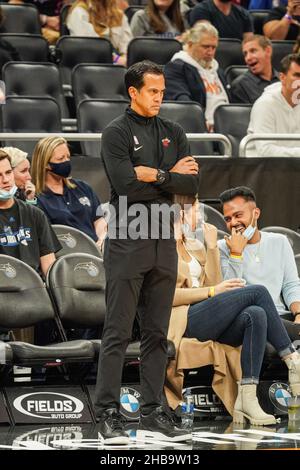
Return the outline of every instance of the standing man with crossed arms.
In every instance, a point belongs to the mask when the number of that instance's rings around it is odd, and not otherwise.
[[[161,214],[157,220],[153,220],[153,210],[170,209],[174,194],[196,194],[198,190],[198,165],[189,154],[189,147],[184,131],[177,123],[158,117],[165,88],[165,81],[162,67],[148,61],[133,64],[126,73],[125,82],[131,102],[125,113],[109,124],[102,135],[102,155],[107,175],[111,185],[111,203],[116,214],[114,236],[109,226],[104,255],[106,275],[106,292],[107,312],[101,348],[95,398],[95,410],[100,423],[100,431],[105,443],[128,443],[119,411],[120,403],[120,389],[125,352],[129,341],[138,304],[140,309],[141,349],[141,359],[140,374],[142,397],[140,432],[149,433],[159,439],[187,440],[191,438],[191,434],[177,428],[162,406],[162,394],[167,362],[167,333],[177,276],[177,256],[172,221]],[[137,207],[140,212],[146,214],[141,224],[142,234],[132,236],[130,225],[134,219],[132,214]],[[159,233],[158,238],[153,238],[155,223]],[[169,236],[165,238],[162,231],[169,228]],[[125,210],[120,197],[126,197]]]

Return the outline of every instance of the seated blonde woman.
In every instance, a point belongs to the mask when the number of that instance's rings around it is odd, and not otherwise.
[[[117,0],[77,0],[73,5],[67,18],[66,24],[70,32],[71,36],[102,37],[110,40],[115,50],[114,55],[114,63],[121,65],[126,65],[127,49],[129,43],[133,36],[126,16],[123,11],[119,8],[119,4]]]
[[[269,293],[263,286],[255,285],[245,287],[241,279],[232,279],[221,282],[219,251],[217,247],[217,229],[209,224],[203,224],[205,247],[199,240],[188,240],[177,222],[178,276],[169,328],[168,338],[176,344],[176,358],[168,366],[165,391],[170,406],[175,409],[180,402],[183,383],[183,369],[195,368],[210,364],[214,366],[213,388],[233,417],[235,423],[243,423],[246,418],[253,425],[267,425],[276,423],[275,417],[264,412],[260,406],[256,394],[256,390],[267,340],[273,345],[279,355],[286,363],[289,369],[289,380],[293,395],[300,394],[300,358],[288,336]],[[197,199],[189,196],[176,196],[175,202],[181,205],[181,224],[188,224],[194,232],[196,227],[197,211]],[[240,378],[240,383],[237,395],[236,382]]]

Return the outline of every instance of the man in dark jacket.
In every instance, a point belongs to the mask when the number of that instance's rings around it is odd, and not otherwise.
[[[201,104],[205,114],[208,130],[213,130],[213,117],[215,109],[222,104],[227,104],[229,101],[229,89],[223,73],[219,68],[218,62],[214,59],[218,42],[218,33],[214,26],[206,22],[200,22],[183,35],[184,46],[184,50],[175,54],[169,63],[165,65],[166,87],[165,99],[169,100],[188,101],[195,101]]]
[[[261,95],[266,87],[274,83],[279,82],[279,74],[272,66],[272,42],[267,38],[260,35],[253,35],[252,38],[244,40],[242,44],[242,48],[246,64],[249,70],[244,74],[236,78],[232,83],[231,92],[232,102],[237,103],[246,103],[253,104]]]
[[[140,372],[142,399],[140,426],[143,432],[154,432],[156,438],[183,440],[191,437],[190,433],[177,429],[172,420],[162,407],[162,394],[167,362],[167,333],[177,278],[177,254],[170,211],[174,194],[195,194],[198,190],[198,166],[193,157],[189,156],[189,146],[183,129],[174,122],[158,117],[165,87],[163,68],[147,60],[130,66],[124,78],[131,101],[130,106],[125,113],[110,123],[103,133],[101,150],[106,172],[111,185],[111,212],[116,213],[108,227],[108,238],[105,245],[104,260],[106,275],[106,295],[107,311],[102,341],[95,397],[96,414],[100,422],[99,430],[106,444],[127,443],[128,439],[124,431],[119,412],[121,379],[125,352],[130,338],[133,322],[139,305],[141,336],[141,365]]]

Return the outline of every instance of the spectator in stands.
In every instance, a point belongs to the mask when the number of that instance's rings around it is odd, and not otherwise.
[[[9,0],[8,4],[9,3],[16,4],[32,4],[36,6],[40,15],[40,20],[42,27],[42,34],[47,40],[50,44],[55,44],[59,37],[60,25],[60,11],[64,3],[69,3],[68,0]]]
[[[231,0],[203,0],[200,4],[196,5],[190,12],[188,16],[189,22],[192,27],[197,21],[209,21],[218,31],[220,38],[236,38],[242,40],[252,35],[253,31],[253,27],[249,12],[243,8],[236,5],[232,4]]]
[[[272,40],[294,40],[298,37],[299,33],[300,15],[300,0],[289,0],[287,5],[283,3],[279,6],[271,10],[267,19],[264,25],[263,30],[265,35]]]
[[[289,379],[293,395],[300,393],[300,357],[283,327],[271,297],[266,288],[260,285],[243,287],[242,273],[226,276],[226,280],[221,282],[220,259],[217,244],[217,230],[213,225],[203,224],[205,247],[197,240],[188,240],[181,228],[177,240],[178,262],[178,274],[168,337],[173,340],[182,332],[187,338],[196,338],[201,342],[212,340],[222,344],[237,346],[242,345],[241,356],[242,377],[233,411],[234,422],[242,424],[246,418],[254,425],[276,424],[275,417],[267,414],[261,409],[256,394],[267,338],[290,369]],[[174,199],[181,207],[181,227],[188,224],[192,231],[196,230],[197,214],[197,197],[179,196]],[[203,352],[207,346],[200,343],[196,351],[194,341],[191,345],[193,367],[197,367],[196,355],[201,365]],[[185,355],[189,354],[185,344]],[[222,349],[218,343],[215,347]],[[218,360],[223,356],[219,353]],[[238,365],[233,363],[233,368]],[[171,376],[167,371],[167,377]]]
[[[180,0],[149,0],[144,10],[137,11],[134,15],[131,21],[131,28],[134,36],[152,36],[167,37],[171,38],[179,35],[184,31],[185,27],[183,19],[180,10]]]
[[[215,58],[216,49],[218,44],[218,33],[214,26],[207,22],[200,22],[183,34],[184,50],[176,53],[165,67],[166,85],[165,99],[169,100],[188,101],[195,101],[199,102],[205,111],[205,115],[207,126],[209,131],[213,130],[213,118],[215,109],[222,104],[226,104],[229,102],[228,93],[228,86],[224,74]]]
[[[172,193],[194,194],[198,189],[198,166],[193,157],[189,156],[189,146],[183,129],[176,123],[158,116],[165,87],[163,67],[149,61],[142,61],[132,65],[126,72],[125,83],[131,102],[125,113],[110,123],[103,132],[101,150],[103,161],[111,186],[111,205],[115,208],[116,216],[109,232],[104,255],[106,278],[106,293],[107,311],[100,355],[95,395],[95,411],[99,421],[99,430],[106,443],[123,443],[128,441],[120,413],[120,387],[125,351],[130,337],[137,307],[139,303],[141,334],[141,387],[143,398],[139,431],[154,434],[157,439],[189,440],[191,436],[189,431],[178,429],[172,419],[165,411],[162,405],[162,395],[167,359],[167,332],[176,280],[177,256],[173,234],[173,218],[161,216],[161,210],[172,206]]]
[[[293,53],[298,54],[300,53],[300,35],[298,36],[293,48]]]
[[[2,77],[2,68],[4,64],[10,61],[19,61],[20,59],[19,53],[17,51],[10,43],[0,37],[0,80]],[[0,28],[3,22],[4,14],[2,9],[0,6]],[[0,102],[2,105],[3,100],[2,96],[1,95]],[[0,92],[3,92],[2,88]]]
[[[272,9],[275,4],[278,5],[278,0],[250,0],[248,8],[248,10],[265,10]]]
[[[61,224],[77,228],[88,235],[96,242],[100,249],[106,234],[106,224],[102,212],[99,199],[90,186],[84,182],[70,177],[71,169],[70,154],[67,142],[64,138],[54,136],[41,139],[37,144],[33,152],[32,165],[32,175],[35,186],[38,199],[38,205],[45,213],[52,224]]]
[[[36,205],[37,201],[35,194],[35,187],[32,182],[32,178],[30,172],[30,163],[27,157],[29,155],[18,148],[12,147],[4,147],[0,150],[2,150],[9,155],[14,174],[15,183],[18,189],[15,195],[15,197],[24,201],[30,204]]]
[[[242,46],[244,57],[249,70],[244,74],[234,80],[231,87],[231,92],[232,102],[237,103],[249,103],[253,104],[261,95],[266,87],[271,84],[279,81],[279,75],[277,71],[272,68],[272,42],[267,38],[260,35],[252,35],[254,36],[243,41]]]
[[[242,277],[249,285],[260,284],[266,287],[270,293],[289,335],[292,340],[299,340],[300,324],[300,282],[293,252],[288,239],[282,234],[259,231],[257,223],[260,215],[260,210],[256,205],[255,193],[249,188],[243,186],[226,190],[220,196],[223,208],[224,219],[232,236],[218,242],[221,255],[221,265],[224,279],[229,279],[233,277]]]
[[[122,10],[118,7],[117,0],[76,0],[71,9],[66,21],[66,24],[72,36],[104,37],[110,40],[114,48],[114,63],[122,65],[126,65],[127,49],[129,43],[132,38],[132,34],[127,17]]]
[[[249,144],[249,148],[248,155],[268,156],[275,157],[293,156],[300,157],[300,142],[292,140],[293,133],[300,133],[300,108],[299,104],[300,96],[300,55],[296,54],[290,54],[281,61],[280,83],[276,83],[271,85],[266,88],[260,98],[255,102],[251,111],[248,134],[263,133],[271,134],[282,133],[291,134],[291,139],[286,141],[276,141],[275,139],[270,141],[257,141]]]
[[[44,213],[36,207],[26,204],[19,199],[15,199],[14,196],[17,190],[14,179],[14,175],[9,156],[2,150],[0,150],[0,229],[1,233],[0,240],[0,253],[15,257],[30,265],[34,269],[41,272],[45,277],[49,268],[55,260],[55,253],[62,248],[54,233]]]

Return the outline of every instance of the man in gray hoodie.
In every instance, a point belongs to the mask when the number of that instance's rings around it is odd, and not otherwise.
[[[208,130],[212,132],[214,121],[214,112],[218,106],[229,102],[229,88],[226,82],[223,72],[219,69],[219,63],[214,59],[218,42],[218,33],[214,26],[207,22],[200,22],[183,35],[184,50],[176,53],[165,67],[166,88],[165,99],[169,100],[188,101],[195,101],[200,103],[204,111]]]

